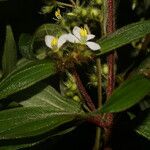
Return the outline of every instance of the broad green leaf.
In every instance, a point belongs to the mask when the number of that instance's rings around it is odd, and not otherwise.
[[[60,95],[55,89],[50,86],[45,87],[41,92],[40,92],[30,98],[26,100],[21,102],[20,104],[24,106],[25,107],[40,107],[40,106],[44,107],[48,107],[54,109],[58,109],[62,111],[71,111],[73,110],[80,111],[81,108],[80,107],[79,103],[73,100],[67,99]]]
[[[143,122],[136,128],[136,132],[141,135],[150,140],[150,111],[146,114],[148,115],[144,117],[146,118],[142,118],[145,120],[140,119],[142,120],[139,120]]]
[[[103,112],[119,112],[124,110],[132,106],[140,101],[145,96],[150,92],[150,80],[144,76],[139,74],[138,74],[125,81],[122,85],[115,90],[109,100],[109,102],[104,105],[100,111]]]
[[[10,109],[8,110],[0,111],[0,140],[25,138],[28,137],[28,138],[31,137],[38,135],[45,134],[43,133],[48,132],[60,126],[61,125],[71,121],[79,116],[79,113],[75,112],[77,111],[72,109],[72,111],[71,112],[67,111],[61,111],[58,109],[53,109],[50,107],[25,107],[27,108],[19,107],[21,108]]]
[[[26,58],[30,58],[28,59],[34,58],[33,49],[33,39],[31,35],[27,34],[21,34],[20,38],[19,39],[19,49],[23,57],[24,56]]]
[[[34,37],[34,40],[37,41],[37,40],[40,41],[44,41],[45,39],[45,35],[48,35],[59,36],[66,32],[60,25],[52,24],[44,24],[38,28],[33,37]]]
[[[150,20],[146,21],[142,21],[128,25],[122,28],[117,30],[117,31],[112,34],[111,34],[104,38],[97,41],[100,45],[101,47],[101,51],[96,54],[99,55],[109,52],[113,50],[129,43],[137,39],[144,37],[145,35],[150,33]]]
[[[44,61],[32,61],[21,67],[19,67],[11,73],[0,82],[0,99],[7,97],[7,96],[17,92],[31,86],[32,85],[41,80],[48,77],[49,76],[55,73],[56,73],[56,67],[54,63],[48,60],[44,60]]]
[[[82,111],[80,105],[75,101],[68,100],[62,97],[55,89],[50,86],[46,86],[41,92],[22,102],[23,107],[9,110],[1,111],[0,114],[0,122],[3,127],[0,127],[0,138],[2,134],[4,131],[3,138],[4,139],[9,139],[10,141],[17,138],[23,138],[35,136],[40,134],[45,133],[54,129],[60,125],[71,121],[76,118],[76,117],[81,116]],[[75,125],[74,127],[67,127],[67,129],[60,130],[56,130],[56,132],[49,133],[48,136],[44,137],[44,139],[43,140],[43,135],[41,140],[37,139],[37,141],[32,142],[31,139],[28,141],[22,143],[18,142],[13,145],[13,143],[7,144],[7,147],[4,143],[2,148],[4,148],[29,147],[37,144],[48,138],[62,135],[75,129]],[[41,132],[41,128],[43,128],[42,130]],[[41,106],[40,104],[41,101]],[[34,131],[37,130],[36,132]],[[13,138],[12,136],[13,133]]]
[[[27,142],[23,144],[21,144],[22,142],[22,140],[21,140],[16,143],[9,141],[10,143],[7,142],[6,144],[2,144],[2,146],[0,146],[0,149],[3,150],[13,150],[25,148],[30,148],[39,144],[47,140],[51,140],[52,138],[54,141],[54,137],[56,140],[58,137],[73,131],[76,127],[73,127],[66,129],[62,131],[55,131],[57,132],[53,135],[50,135],[45,138],[44,138],[40,140],[38,140],[35,142],[30,139],[30,142],[27,143]]]
[[[2,60],[2,66],[4,74],[5,75],[9,74],[14,68],[16,64],[17,60],[17,54],[16,45],[13,34],[11,27],[12,26],[7,25],[6,28],[6,36],[4,46],[4,50]]]

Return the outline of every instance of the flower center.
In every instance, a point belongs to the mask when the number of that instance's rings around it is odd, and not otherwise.
[[[62,17],[60,13],[60,9],[57,9],[57,11],[55,11],[55,15],[58,19],[62,19],[60,18]]]
[[[88,33],[87,34],[87,30],[85,28],[81,28],[80,30],[80,34],[82,38],[86,38]]]
[[[58,38],[56,38],[54,37],[51,42],[51,46],[53,47],[57,46],[58,42]]]

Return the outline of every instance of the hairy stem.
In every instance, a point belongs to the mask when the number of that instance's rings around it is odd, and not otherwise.
[[[72,72],[75,77],[78,88],[81,94],[84,98],[87,105],[91,111],[95,110],[96,109],[94,104],[93,103],[91,98],[87,92],[84,86],[83,85],[83,84],[77,72],[75,66],[72,70]]]
[[[104,2],[104,13],[106,20],[104,18],[103,29],[103,34],[106,35],[113,33],[115,30],[115,0],[107,0],[105,1]],[[114,68],[115,62],[115,52],[113,52],[109,54],[107,58],[107,62],[109,70],[108,77],[107,83],[108,81],[107,88],[107,100],[108,102],[109,98],[111,95],[114,89],[115,83],[115,72]],[[111,116],[112,116],[112,117],[109,128],[104,128],[104,150],[108,150],[107,149],[111,150],[110,144],[110,140],[113,121],[113,115],[111,114],[107,114]]]

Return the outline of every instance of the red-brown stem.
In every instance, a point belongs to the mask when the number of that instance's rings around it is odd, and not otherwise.
[[[107,62],[109,70],[108,76],[107,93],[107,100],[108,100],[112,93],[114,89],[115,83],[115,72],[114,68],[115,62],[115,52],[111,52],[107,58]],[[106,34],[110,34],[115,31],[115,0],[107,0],[107,13],[106,30]],[[105,133],[104,142],[104,150],[109,150],[107,149],[111,150],[111,148],[109,144],[110,144],[110,139],[112,131],[113,118],[113,114],[112,117],[112,119],[109,128],[104,128]]]
[[[80,92],[84,98],[85,101],[90,110],[92,111],[96,110],[96,108],[91,98],[87,92],[77,72],[75,66],[72,70],[72,72],[76,80],[77,85]],[[92,123],[100,127],[107,128],[111,126],[112,126],[113,115],[111,114],[107,114],[103,115],[99,115],[94,117],[89,117],[91,118],[87,119],[87,121]]]
[[[77,72],[75,66],[72,70],[72,72],[75,77],[78,88],[83,97],[84,98],[87,105],[91,111],[92,111],[96,110],[95,105],[93,103],[91,98],[87,92],[84,86],[83,85],[83,84]]]
[[[110,97],[113,91],[115,84],[115,73],[114,69],[115,61],[115,54],[113,51],[107,58],[108,67],[109,69],[108,78],[107,93],[107,100]],[[115,5],[114,7],[115,3],[114,0],[107,0],[107,4],[108,16],[106,24],[106,30],[107,34],[109,34],[115,31]]]

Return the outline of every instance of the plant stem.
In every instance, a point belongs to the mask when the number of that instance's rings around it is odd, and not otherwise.
[[[101,136],[101,128],[100,127],[96,127],[96,129],[95,142],[93,148],[93,150],[100,150],[100,145],[101,147],[100,143],[102,142],[100,142]]]
[[[111,95],[113,91],[115,84],[115,73],[114,69],[115,61],[115,52],[112,52],[112,53],[108,55],[107,60],[109,70],[108,77],[107,93],[107,101],[108,99]],[[114,7],[115,3],[115,0],[107,0],[107,14],[108,12],[107,16],[106,29],[106,34],[109,34],[115,31],[115,5]]]
[[[98,108],[101,108],[102,106],[102,82],[101,67],[101,60],[102,59],[98,58],[96,60],[97,71],[98,85]],[[100,127],[96,127],[96,131],[95,142],[93,148],[93,150],[99,150],[100,149],[100,145],[101,133],[101,128]]]
[[[104,33],[105,35],[110,34],[115,31],[115,0],[107,0],[105,1],[104,2],[104,6],[105,12],[104,10],[106,16],[106,20],[104,22]],[[108,76],[107,93],[107,102],[112,93],[114,89],[115,83],[115,73],[114,69],[115,61],[115,52],[113,52],[109,54],[107,58],[107,62],[109,70]],[[110,144],[110,140],[112,127],[113,121],[113,116],[112,114],[111,126],[108,128],[104,128],[104,137],[105,135],[104,142],[104,150],[109,149],[111,150],[111,148],[109,144]]]
[[[77,72],[75,66],[72,70],[72,72],[75,77],[78,88],[85,100],[87,105],[91,111],[94,111],[96,109],[94,104],[93,103],[91,98],[87,92],[84,86],[83,85],[83,84]]]
[[[98,58],[96,60],[97,71],[98,85],[98,108],[101,108],[102,106],[102,80],[101,67],[101,60],[102,59]]]

